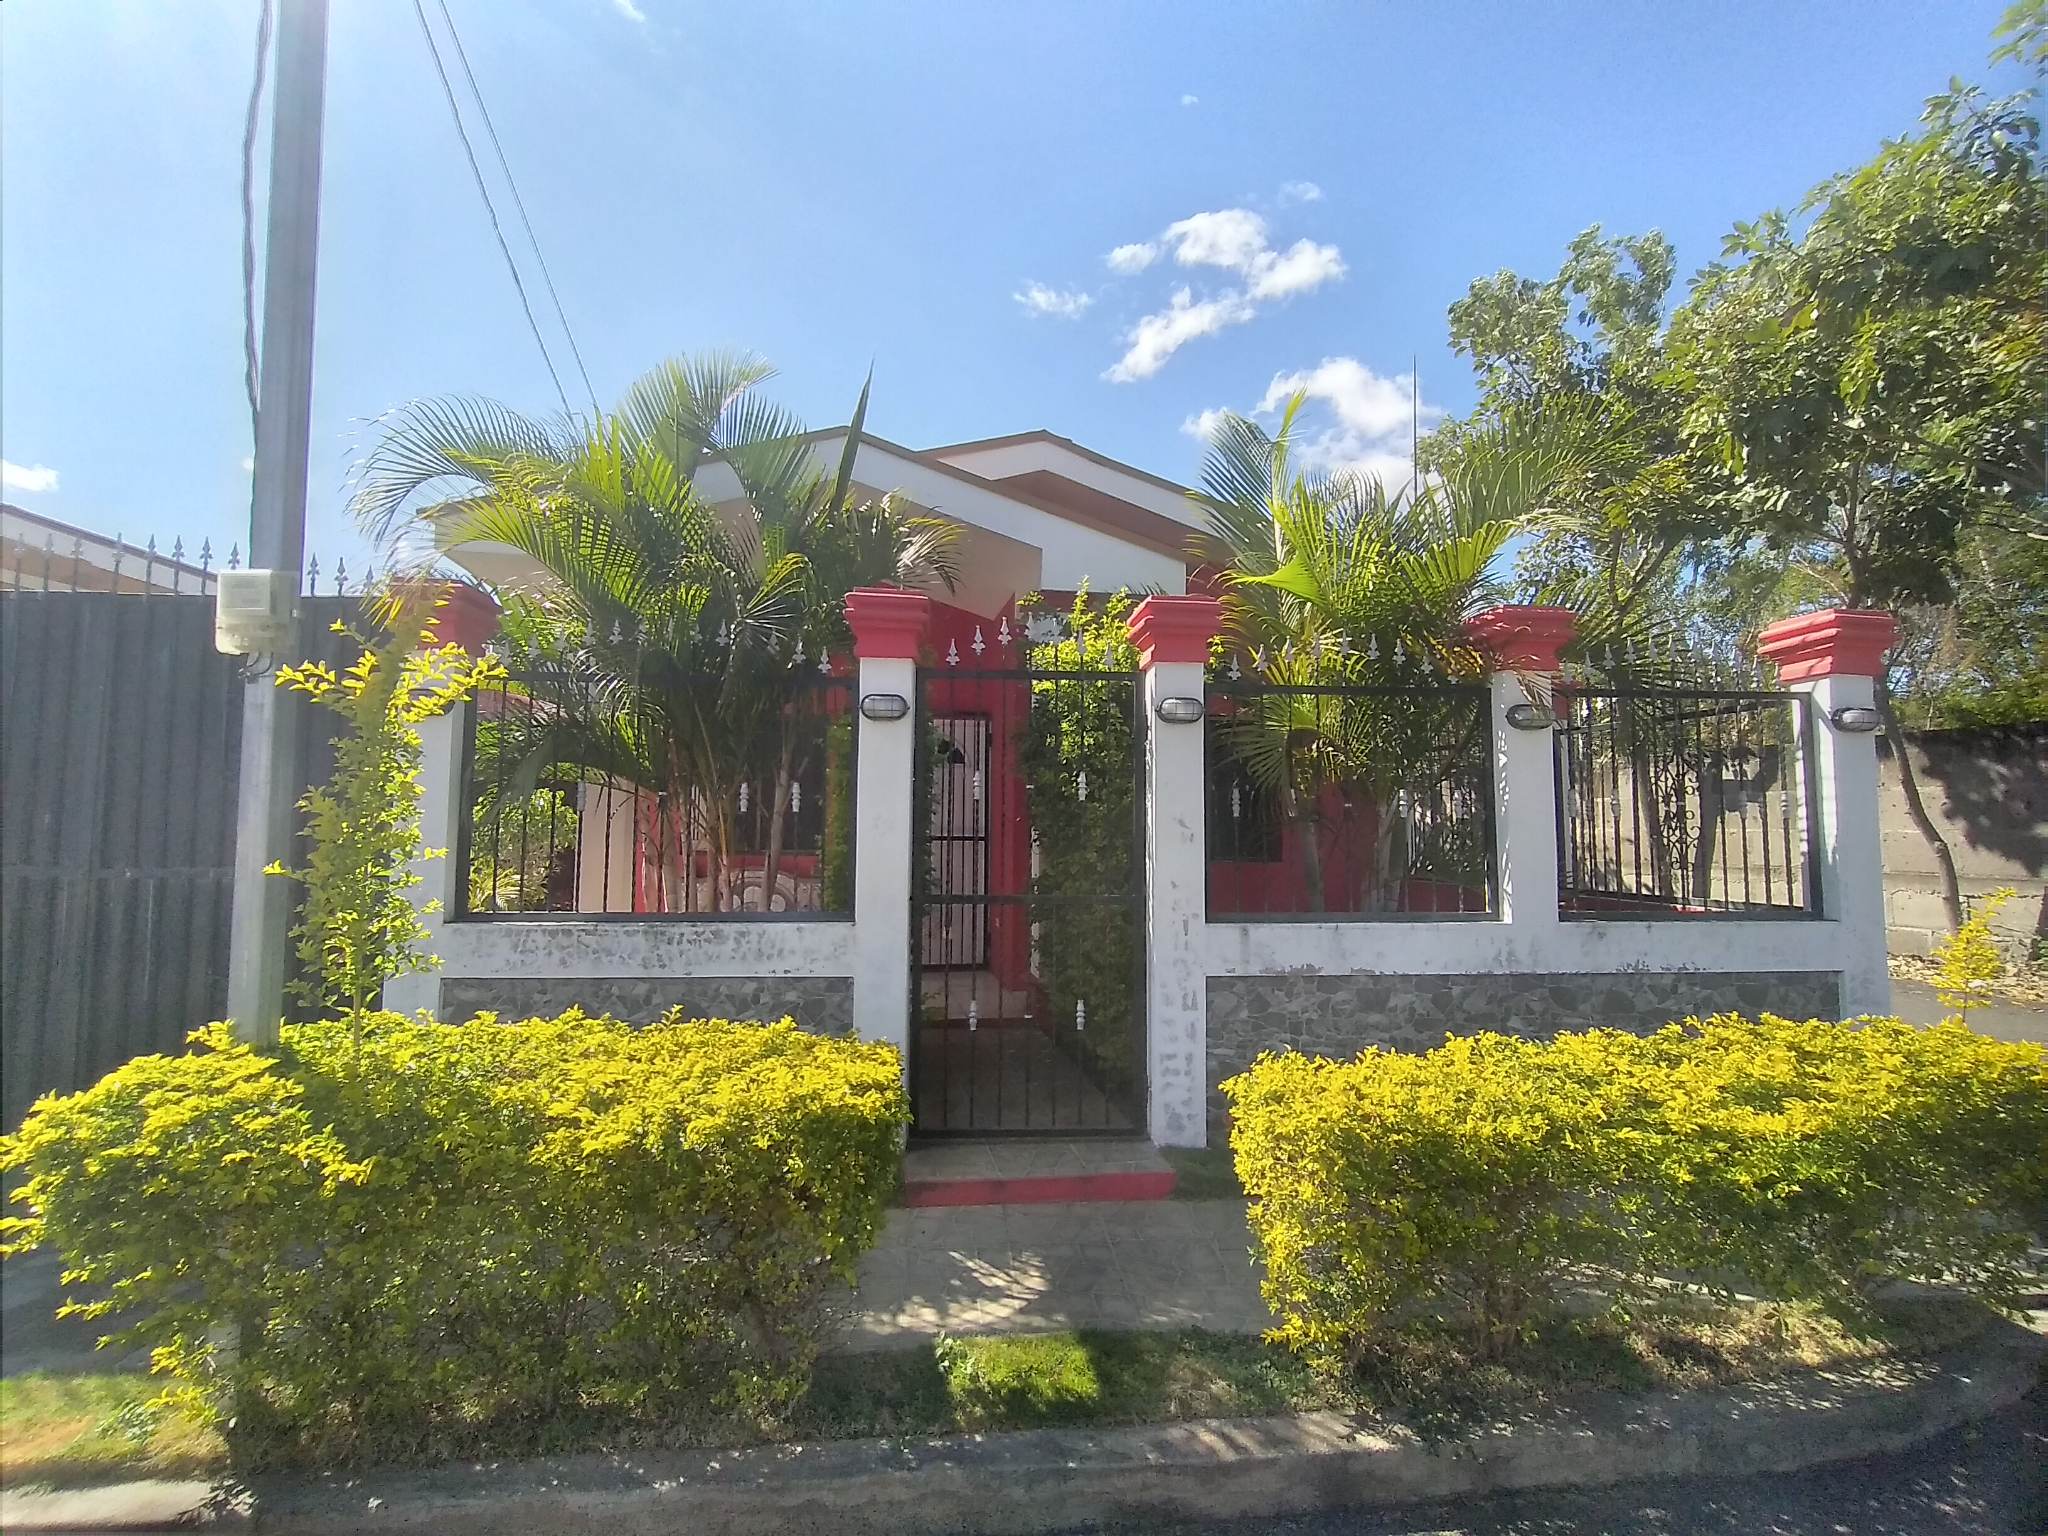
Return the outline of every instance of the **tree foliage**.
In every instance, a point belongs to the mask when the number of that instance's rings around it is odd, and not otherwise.
[[[399,550],[496,543],[520,552],[544,575],[505,591],[504,646],[524,704],[496,716],[487,748],[505,769],[511,795],[594,782],[648,788],[660,801],[660,847],[705,849],[718,870],[702,898],[720,909],[739,899],[730,878],[738,787],[750,780],[771,806],[765,892],[774,890],[789,794],[818,736],[798,702],[826,656],[847,646],[843,596],[861,585],[951,586],[958,529],[857,488],[852,477],[869,395],[864,387],[836,466],[822,466],[801,423],[759,393],[773,370],[749,354],[715,352],[667,361],[634,384],[619,408],[588,423],[531,419],[496,403],[460,399],[414,403],[390,417],[358,472],[353,510],[365,529]],[[684,872],[662,884],[688,910],[700,900],[699,881]],[[729,474],[737,493],[714,499],[698,481]]]

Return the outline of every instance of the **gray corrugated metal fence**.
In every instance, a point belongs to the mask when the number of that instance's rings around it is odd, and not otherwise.
[[[0,1124],[12,1128],[39,1093],[80,1088],[134,1055],[177,1048],[190,1028],[219,1016],[224,1002],[242,686],[237,661],[213,650],[211,597],[0,592],[0,1102]],[[306,598],[298,657],[352,660],[356,644],[328,630],[335,619],[355,616],[355,598]],[[324,780],[333,762],[326,715],[303,709],[308,777]]]

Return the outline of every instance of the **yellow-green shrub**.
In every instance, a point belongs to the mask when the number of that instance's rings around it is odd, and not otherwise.
[[[671,1019],[642,1030],[576,1013],[504,1027],[488,1015],[454,1028],[373,1015],[357,1044],[345,1022],[287,1026],[278,1056],[263,1058],[211,1027],[192,1056],[133,1061],[81,1094],[43,1100],[0,1150],[0,1162],[26,1170],[30,1219],[12,1224],[17,1247],[40,1242],[63,1250],[78,1282],[114,1287],[102,1313],[125,1312],[199,1406],[234,1425],[243,1456],[324,1461],[554,1445],[595,1425],[772,1412],[802,1390],[818,1345],[819,1303],[875,1236],[894,1182],[906,1104],[893,1048],[805,1035],[793,1026]],[[240,1326],[239,1352],[216,1350],[226,1325]]]
[[[1497,1347],[1592,1266],[1606,1289],[1623,1299],[1678,1276],[1854,1305],[1880,1276],[1957,1282],[1996,1302],[2021,1289],[2027,1233],[2048,1194],[2048,1050],[1986,1039],[1954,1026],[1922,1031],[1892,1020],[1800,1023],[1768,1016],[1757,1023],[1730,1015],[1668,1027],[1646,1037],[1600,1030],[1541,1043],[1490,1035],[1454,1039],[1423,1056],[1369,1050],[1351,1063],[1269,1054],[1222,1087],[1232,1106],[1234,1151],[1281,1336],[1324,1368],[1343,1368],[1388,1325],[1442,1319]]]
[[[1672,1026],[1640,1039],[1591,1037],[1627,1077],[1635,1104],[1616,1129],[1632,1138],[1642,1181],[1654,1194],[1654,1263],[1694,1274],[1716,1274],[1778,1295],[1853,1306],[1887,1277],[1960,1285],[1994,1303],[2010,1303],[2025,1287],[2030,1232],[2048,1198],[2048,1048],[1984,1037],[1953,1023],[1925,1029],[1884,1017],[1834,1023],[1722,1015]]]

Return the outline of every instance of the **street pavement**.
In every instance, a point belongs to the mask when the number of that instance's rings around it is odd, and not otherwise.
[[[2048,1043],[2048,1009],[1997,1000],[1970,1009],[1967,1020],[1969,1027],[1979,1033],[2010,1041]],[[1897,1016],[1912,1024],[1937,1024],[1951,1012],[1940,1001],[1934,988],[1922,982],[1894,978],[1892,982],[1893,1007]]]
[[[1135,1523],[1086,1526],[1070,1536],[1346,1536],[1814,1536],[2044,1536],[2048,1531],[2048,1386],[2000,1415],[1903,1452],[1794,1474],[1735,1479],[1701,1477],[1584,1491],[1509,1495],[1457,1505],[1290,1518],[1263,1518],[1213,1523]]]

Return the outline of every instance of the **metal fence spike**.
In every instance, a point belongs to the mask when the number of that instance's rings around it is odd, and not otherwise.
[[[199,559],[199,563],[202,573],[209,572],[211,568],[212,556],[210,537],[202,541]]]
[[[241,565],[241,556],[238,541],[231,546],[228,562],[228,569],[232,570],[239,569]]]
[[[337,596],[345,594],[347,588],[346,565],[345,555],[337,559],[335,573],[335,592]]]

